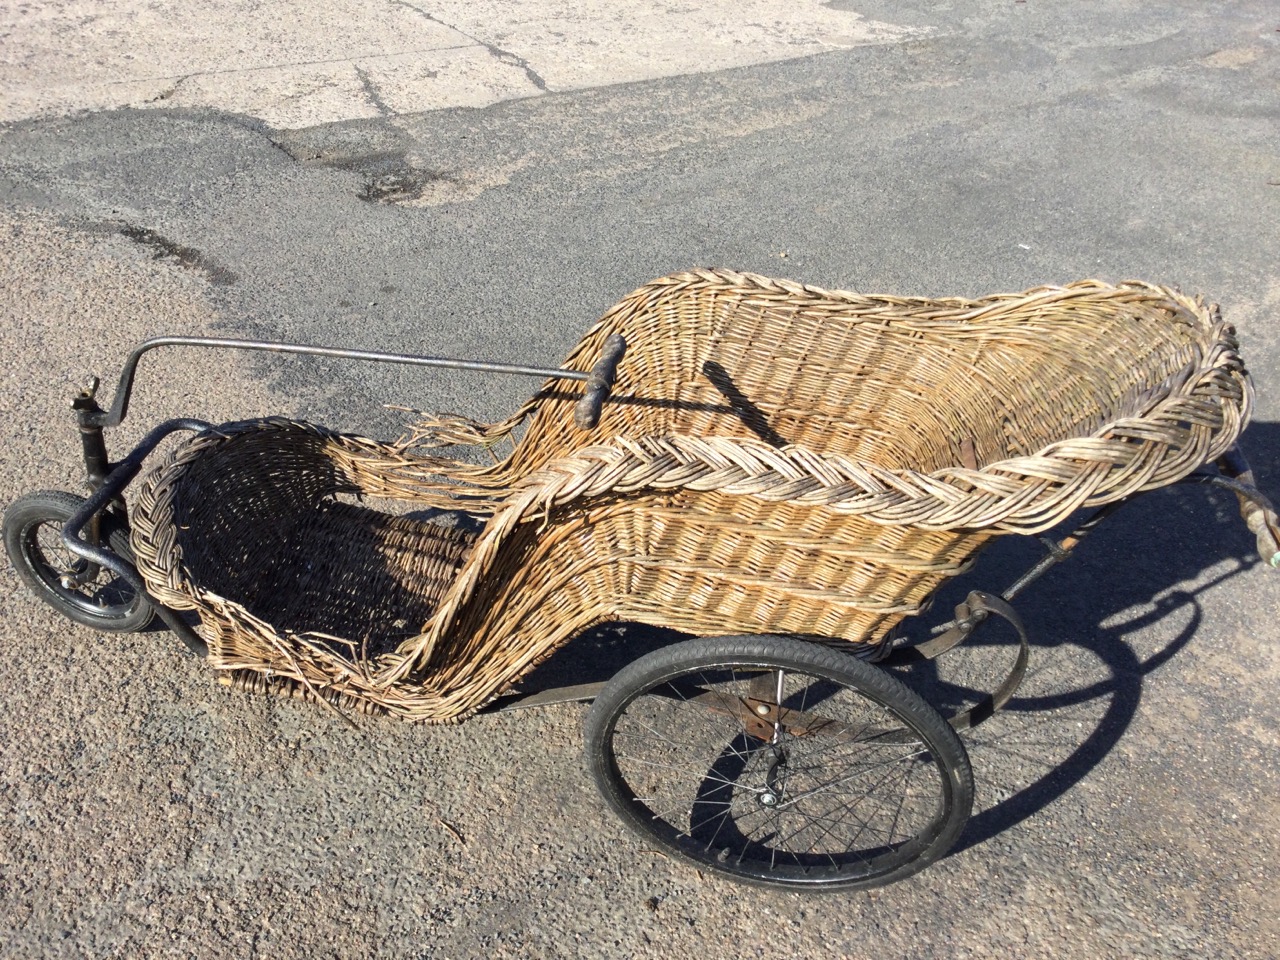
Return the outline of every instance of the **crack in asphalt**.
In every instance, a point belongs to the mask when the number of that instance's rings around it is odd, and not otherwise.
[[[182,268],[203,274],[210,283],[216,286],[228,286],[237,282],[239,278],[236,273],[216,261],[203,251],[176,242],[152,229],[126,221],[87,223],[86,228],[93,232],[118,235],[151,251],[152,259],[172,261]]]
[[[352,56],[274,62],[255,66],[202,70],[180,75],[172,74],[153,75],[134,78],[138,82],[173,79],[175,87],[182,83],[195,78],[268,72],[277,70],[365,61],[465,49],[478,42],[473,39],[472,43],[464,43],[370,52]]]
[[[515,66],[523,70],[530,82],[541,92],[549,92],[546,82],[532,67],[524,58],[491,44],[477,40],[481,45],[485,47],[489,54],[504,64]]]
[[[145,102],[149,103],[153,103],[166,101],[173,97],[184,83],[191,79],[199,74],[187,74],[178,78],[167,88]]]
[[[383,99],[380,88],[371,78],[367,72],[357,65],[353,65],[356,74],[361,83],[365,96],[372,106],[384,117],[391,116],[396,113]]]
[[[551,92],[544,78],[536,72],[526,59],[486,41],[442,20],[418,6],[405,0],[389,0],[392,4],[404,7],[416,13],[431,22],[455,32],[483,48],[493,57],[503,64],[516,67],[522,70],[533,86],[541,92]]]

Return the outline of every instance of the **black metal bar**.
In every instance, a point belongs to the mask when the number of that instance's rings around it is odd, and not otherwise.
[[[82,444],[83,463],[85,468],[86,482],[91,490],[97,490],[105,480],[111,468],[103,435],[103,426],[98,421],[103,412],[94,400],[93,396],[86,391],[75,398],[72,403]]]
[[[1015,582],[1001,594],[1001,599],[1010,602],[1055,566],[1068,559],[1078,544],[1084,539],[1100,524],[1133,497],[1106,505],[1087,518],[1067,536],[1060,541],[1055,541],[1050,538],[1041,538],[1041,542],[1045,545],[1047,553]]]
[[[118,426],[126,415],[138,363],[143,354],[160,347],[175,346],[233,349],[325,357],[340,359],[392,363],[415,366],[464,370],[548,379],[558,379],[585,382],[591,375],[585,372],[483,361],[477,361],[419,355],[357,350],[280,342],[219,338],[176,336],[160,336],[143,341],[129,355],[122,369],[110,410],[94,416],[94,422],[102,426]]]
[[[524,694],[518,693],[500,697],[485,708],[485,712],[504,712],[512,710],[563,703],[592,701],[596,698],[606,685],[605,681],[595,682],[547,689]]]
[[[105,481],[63,526],[62,539],[72,553],[115,573],[141,596],[148,597],[162,620],[195,653],[202,656],[207,653],[207,645],[182,619],[178,613],[155,601],[149,596],[144,582],[134,566],[103,544],[95,544],[80,536],[82,530],[124,490],[140,471],[142,463],[163,439],[178,430],[203,431],[211,425],[199,420],[186,418],[167,421],[153,429],[126,458],[115,467]]]
[[[199,657],[205,657],[208,653],[208,646],[195,630],[182,619],[179,613],[164,605],[152,600],[152,606],[156,614],[193,654]]]
[[[1029,658],[1029,642],[1027,632],[1021,618],[1006,600],[980,591],[972,591],[963,603],[956,608],[956,616],[945,633],[926,643],[895,648],[878,663],[890,667],[906,666],[934,659],[970,638],[993,614],[1009,623],[1017,634],[1019,648],[1013,667],[996,690],[984,696],[970,708],[945,718],[957,730],[972,729],[992,716],[1007,703],[1024,678]]]
[[[1029,659],[1029,642],[1026,628],[1017,612],[1003,599],[978,591],[972,591],[966,599],[965,605],[982,623],[993,614],[1009,623],[1017,634],[1019,647],[1015,662],[1009,673],[996,690],[984,697],[968,709],[947,717],[948,722],[956,731],[971,730],[990,718],[1010,700],[1024,679]]]
[[[96,491],[105,481],[111,468],[102,428],[94,419],[103,412],[95,399],[99,383],[98,378],[92,377],[86,387],[73,398],[71,404],[82,446],[82,460],[84,468],[86,485],[90,492]],[[87,562],[80,565],[80,569],[64,573],[64,579],[69,577],[78,587],[96,580],[101,571],[97,564]],[[100,536],[102,512],[94,514],[88,525],[87,540],[95,546],[101,542]]]

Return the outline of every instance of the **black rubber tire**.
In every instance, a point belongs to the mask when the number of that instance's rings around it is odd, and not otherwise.
[[[60,543],[61,526],[87,502],[83,498],[62,491],[40,491],[23,496],[10,505],[3,517],[3,540],[8,557],[20,579],[36,596],[73,621],[105,632],[133,632],[144,629],[152,620],[154,610],[148,599],[110,571],[99,569],[97,578],[77,588],[67,588],[60,577],[82,562]],[[101,521],[102,536],[111,550],[130,562],[133,558],[127,528],[108,514]]]
[[[844,890],[888,884],[918,872],[950,850],[972,812],[973,772],[964,745],[941,715],[897,679],[846,654],[787,636],[697,638],[643,656],[618,673],[597,698],[585,723],[586,757],[591,774],[607,802],[634,831],[685,859],[743,882],[793,890]],[[750,733],[737,711],[754,676],[757,684],[784,684],[782,723],[769,723],[772,743]],[[897,796],[901,773],[901,797],[887,819],[866,800],[887,783],[886,793]],[[863,850],[853,849],[880,830],[887,834]],[[916,791],[923,782],[931,792],[921,805]],[[919,828],[898,830],[913,816],[920,821]],[[708,742],[700,750],[695,741],[704,734]],[[674,737],[664,734],[663,723],[670,723]]]

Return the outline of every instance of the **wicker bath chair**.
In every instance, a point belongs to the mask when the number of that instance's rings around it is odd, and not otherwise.
[[[963,571],[997,534],[1039,532],[1077,511],[1175,481],[1227,452],[1248,418],[1251,394],[1232,332],[1205,303],[1153,285],[1087,282],[977,300],[871,297],[722,271],[695,271],[656,280],[611,308],[568,357],[566,368],[588,370],[614,332],[629,344],[599,426],[586,432],[573,425],[574,390],[551,382],[509,419],[494,425],[442,417],[422,423],[409,442],[381,443],[279,418],[226,425],[182,445],[150,477],[132,503],[133,548],[150,593],[167,606],[197,611],[213,665],[245,684],[427,721],[459,720],[497,697],[571,637],[603,621],[637,621],[704,635],[796,634],[838,641],[866,658],[878,654],[901,619],[920,611],[943,580]],[[493,465],[481,468],[437,455],[433,447],[460,443],[512,448]],[[476,523],[455,528],[422,516],[430,508],[467,511]],[[400,501],[411,512],[377,509],[364,498]]]

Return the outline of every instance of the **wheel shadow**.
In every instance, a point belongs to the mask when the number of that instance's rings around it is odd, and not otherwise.
[[[1270,571],[1258,558],[1253,537],[1244,529],[1234,496],[1206,487],[1174,486],[1138,498],[1107,520],[1067,563],[1031,588],[1016,604],[1027,625],[1032,645],[1032,666],[1024,686],[1004,708],[1006,716],[967,735],[982,791],[983,768],[991,767],[1006,784],[1033,770],[1030,780],[975,814],[952,852],[975,847],[1044,809],[1087,777],[1119,744],[1140,710],[1147,678],[1168,664],[1202,634],[1205,616],[1201,598],[1227,586],[1238,594],[1246,591],[1246,576],[1263,576]],[[894,672],[946,714],[966,708],[997,684],[1015,655],[1013,632],[1002,624],[980,630],[968,655],[985,669],[960,670],[961,678],[948,676],[943,660]],[[932,620],[940,621],[973,585],[998,593],[1041,553],[1033,540],[1018,536],[996,547],[961,584],[949,584],[940,594]],[[1242,441],[1265,493],[1269,478],[1280,476],[1280,424],[1254,423]],[[966,682],[976,672],[984,673],[982,684]]]
[[[1050,681],[1056,692],[1013,697],[1004,709],[1004,728],[981,727],[964,737],[975,758],[981,796],[983,768],[998,766],[1003,777],[1012,778],[1020,771],[1043,769],[1054,753],[1066,745],[1071,752],[1053,762],[1028,784],[972,817],[953,852],[981,844],[1044,809],[1088,776],[1118,744],[1139,712],[1145,679],[1189,645],[1198,633],[1204,617],[1197,595],[1251,569],[1243,565],[1193,591],[1177,590],[1160,598],[1153,609],[1115,628],[1098,628],[1087,642],[1040,646],[1043,656],[1065,658],[1089,654],[1107,671],[1107,678],[1072,688],[1060,669]],[[947,714],[971,705],[980,692],[977,688],[938,679],[923,682],[917,677],[902,678]],[[1125,637],[1167,622],[1182,610],[1188,614],[1185,625],[1155,653],[1143,658]],[[1089,730],[1080,740],[1081,728]]]

